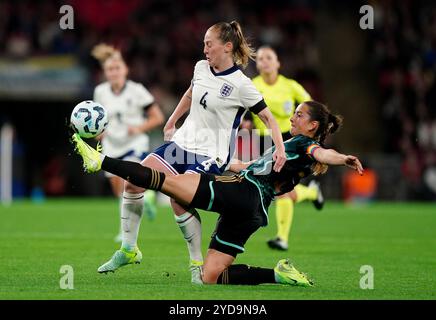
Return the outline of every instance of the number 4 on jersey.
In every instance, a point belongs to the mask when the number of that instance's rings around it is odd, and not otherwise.
[[[200,104],[204,107],[205,110],[207,107],[206,99],[205,99],[207,94],[209,93],[207,92],[205,92],[205,93],[200,100]]]

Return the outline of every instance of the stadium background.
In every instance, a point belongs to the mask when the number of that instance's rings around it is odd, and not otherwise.
[[[436,164],[435,79],[435,9],[431,1],[374,1],[375,29],[359,29],[360,7],[366,2],[280,1],[263,2],[259,1],[114,1],[18,1],[1,1],[0,6],[0,100],[1,106],[0,123],[10,122],[15,128],[14,169],[14,196],[26,197],[41,189],[47,196],[86,195],[107,195],[110,191],[103,178],[99,180],[81,175],[77,161],[71,160],[65,127],[72,107],[81,100],[92,98],[93,87],[103,80],[98,64],[89,54],[91,47],[101,40],[114,44],[122,50],[130,66],[130,77],[150,89],[169,117],[183,91],[189,85],[195,61],[202,59],[202,38],[207,27],[220,20],[238,19],[255,47],[268,43],[277,49],[282,65],[281,73],[299,80],[314,98],[328,104],[333,110],[342,114],[346,120],[343,130],[328,143],[333,146],[361,156],[366,166],[374,169],[378,177],[377,200],[434,200],[436,196],[435,173]],[[346,191],[342,185],[343,170],[338,169],[323,178],[327,198],[341,199]],[[59,26],[61,5],[68,3],[74,8],[74,30],[62,30]],[[153,132],[153,146],[162,143],[161,132]],[[254,62],[245,71],[250,77],[255,74]]]
[[[71,154],[67,126],[71,110],[80,100],[91,99],[94,87],[103,80],[99,65],[90,55],[91,47],[101,41],[114,44],[122,50],[130,68],[130,78],[143,84],[153,93],[168,118],[190,81],[195,61],[202,59],[203,37],[206,28],[218,21],[238,20],[254,46],[269,44],[277,50],[282,67],[280,72],[299,81],[315,99],[328,104],[332,110],[345,116],[345,127],[327,143],[343,152],[360,155],[366,168],[373,170],[376,183],[375,193],[365,200],[409,202],[404,217],[413,211],[431,212],[431,206],[414,205],[415,201],[427,201],[429,205],[436,200],[436,7],[433,1],[418,0],[414,1],[250,1],[138,0],[78,1],[18,1],[2,0],[0,7],[0,127],[7,123],[14,127],[13,169],[13,200],[30,200],[25,210],[45,200],[69,197],[111,197],[110,187],[102,174],[97,177],[83,174],[78,158]],[[331,167],[328,174],[320,179],[327,201],[336,200],[334,207],[350,197],[351,187],[345,183],[345,169]],[[374,30],[363,30],[358,26],[362,15],[358,9],[365,4],[371,5],[375,11]],[[63,30],[58,26],[62,15],[59,10],[66,3],[74,8],[74,30]],[[152,146],[162,144],[161,130],[152,133]],[[245,71],[248,76],[255,75],[255,66],[252,62]],[[435,226],[434,218],[428,218],[423,226]],[[12,212],[0,206],[0,213]]]

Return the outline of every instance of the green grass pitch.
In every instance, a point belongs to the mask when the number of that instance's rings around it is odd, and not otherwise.
[[[316,281],[313,288],[304,288],[281,285],[237,286],[191,286],[186,245],[168,207],[160,207],[156,220],[150,221],[144,216],[140,232],[139,245],[144,255],[143,264],[126,266],[113,274],[101,275],[96,272],[97,267],[108,259],[118,246],[113,240],[118,228],[117,200],[108,199],[63,199],[59,200],[49,200],[44,203],[18,202],[9,207],[0,207],[0,299],[158,299],[193,300],[209,299],[213,300],[230,299],[258,300],[333,299],[436,299],[436,210],[434,204],[404,203],[380,203],[358,208],[347,207],[341,203],[328,202],[322,212],[317,212],[309,203],[296,205],[292,229],[290,250],[286,252],[271,251],[266,245],[266,240],[275,234],[275,213],[270,209],[270,225],[258,231],[247,243],[246,252],[238,257],[236,262],[272,268],[280,258],[290,257],[298,269],[309,274]],[[203,251],[205,252],[217,215],[213,213],[202,212],[203,228]],[[59,268],[64,265],[71,265],[74,271],[74,290],[62,290],[59,285],[62,275]],[[359,268],[364,265],[371,265],[374,271],[374,288],[363,290],[359,285],[362,275]]]

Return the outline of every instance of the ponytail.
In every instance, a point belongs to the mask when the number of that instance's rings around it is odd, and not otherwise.
[[[91,55],[99,61],[102,66],[109,58],[116,58],[120,59],[124,61],[122,57],[121,52],[113,47],[113,46],[105,44],[106,43],[101,43],[95,46],[94,46],[91,52]]]
[[[343,118],[342,116],[338,115],[334,115],[330,113],[328,113],[327,118],[327,123],[325,124],[321,127],[321,122],[319,128],[318,126],[317,134],[315,134],[315,137],[318,137],[318,141],[322,144],[323,144],[328,135],[332,134],[339,130],[342,124]]]
[[[255,52],[244,36],[240,24],[236,21],[231,21],[230,23],[220,22],[210,27],[218,31],[220,40],[224,43],[229,42],[233,43],[233,52],[232,50],[233,59],[237,65],[239,65],[245,68],[247,66],[250,59],[253,60],[255,59]]]
[[[340,115],[335,115],[331,113],[327,106],[315,101],[307,101],[303,103],[309,107],[309,112],[311,119],[319,123],[318,127],[314,135],[315,140],[317,140],[322,146],[327,136],[336,132],[342,127],[343,117]],[[322,163],[316,162],[313,166],[312,170],[314,175],[324,174],[328,170],[328,165]]]
[[[241,65],[245,68],[247,66],[250,59],[253,60],[255,59],[255,52],[254,50],[247,41],[242,32],[240,25],[237,21],[231,21],[230,24],[236,36],[237,42],[233,52],[233,56],[236,64]]]
[[[332,134],[339,130],[342,125],[343,119],[343,117],[339,115],[334,115],[330,113],[329,112],[328,119],[328,133],[331,134]]]
[[[312,121],[318,121],[319,125],[313,137],[321,144],[323,144],[327,136],[334,133],[338,131],[342,125],[343,117],[339,115],[335,115],[331,113],[327,106],[321,103],[314,101],[307,101],[303,103],[309,107],[309,111],[310,115]]]

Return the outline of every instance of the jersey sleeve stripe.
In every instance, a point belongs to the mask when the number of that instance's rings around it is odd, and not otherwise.
[[[268,107],[267,106],[263,98],[262,100],[257,103],[253,106],[249,108],[250,111],[256,114],[257,114],[264,109]]]

